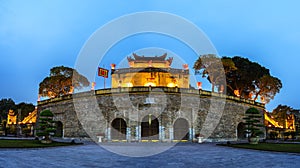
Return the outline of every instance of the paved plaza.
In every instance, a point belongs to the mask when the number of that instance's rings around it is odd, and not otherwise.
[[[84,145],[34,149],[0,149],[0,167],[6,168],[17,167],[27,168],[36,167],[108,167],[143,167],[168,167],[172,168],[183,167],[211,167],[215,168],[230,167],[253,167],[257,168],[266,167],[276,167],[280,168],[287,167],[291,168],[300,166],[300,154],[293,154],[273,152],[266,152],[243,149],[237,149],[228,147],[218,146],[212,143],[199,144],[193,143],[180,143],[166,151],[158,154],[146,157],[131,157],[119,155],[108,151],[100,146],[90,143]],[[107,144],[107,146],[118,146],[133,151],[141,150],[146,145],[154,150],[159,146],[165,145],[161,143],[115,143],[113,144]]]

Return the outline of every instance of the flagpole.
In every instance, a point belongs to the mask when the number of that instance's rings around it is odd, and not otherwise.
[[[106,82],[106,78],[104,76],[104,90],[106,88],[105,83]]]

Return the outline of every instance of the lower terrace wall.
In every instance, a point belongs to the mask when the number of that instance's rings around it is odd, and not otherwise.
[[[168,88],[155,88],[141,87],[137,88],[125,88],[107,89],[69,95],[54,99],[38,102],[38,114],[47,108],[53,112],[55,121],[60,121],[63,125],[62,129],[64,137],[89,137],[95,140],[102,135],[105,141],[164,141],[168,142],[182,140],[195,140],[195,136],[200,134],[210,141],[218,141],[237,140],[241,130],[238,126],[243,120],[245,111],[250,107],[254,107],[261,111],[262,116],[261,120],[263,124],[263,117],[264,105],[259,103],[209,92],[190,89]]]

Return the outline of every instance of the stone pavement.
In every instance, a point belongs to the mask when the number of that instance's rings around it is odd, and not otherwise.
[[[266,152],[243,149],[236,149],[227,147],[217,146],[211,143],[200,144],[192,143],[181,143],[164,152],[148,157],[131,157],[123,156],[110,152],[95,144],[88,144],[76,146],[59,147],[38,149],[0,149],[0,167],[6,168],[15,167],[29,168],[34,167],[95,167],[140,167],[144,168],[151,167],[167,167],[171,168],[184,167],[202,167],[207,168],[211,167],[216,168],[228,167],[232,168],[237,167],[253,167],[257,168],[266,167],[280,168],[287,167],[291,168],[300,166],[300,154],[292,154],[272,152]],[[132,144],[120,143],[122,147],[126,146],[132,150],[138,150],[142,144]],[[154,150],[159,143],[149,143],[146,145],[152,146]],[[117,143],[113,144],[107,144],[110,145],[120,145]]]

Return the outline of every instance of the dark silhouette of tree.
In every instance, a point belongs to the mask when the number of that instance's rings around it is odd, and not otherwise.
[[[33,112],[35,108],[35,106],[31,103],[26,103],[22,102],[18,104],[17,103],[16,108],[18,111],[19,109],[21,113],[20,116],[21,118],[18,120],[22,121],[23,119],[29,115],[29,113]]]
[[[250,61],[249,59],[236,56],[232,58],[224,56],[220,60],[216,55],[212,54],[205,55],[201,55],[194,64],[193,68],[195,69],[196,73],[201,75],[206,78],[212,85],[212,91],[214,92],[215,87],[219,87],[219,91],[222,90],[220,86],[225,85],[225,83],[222,78],[225,73],[226,79],[226,94],[233,96],[239,96],[246,99],[251,99],[255,100],[259,97],[261,98],[262,102],[267,103],[274,98],[277,93],[279,93],[282,86],[281,80],[277,78],[270,75],[269,69],[266,68],[255,62]]]
[[[237,90],[241,97],[246,98],[250,98],[250,93],[256,89],[256,84],[258,83],[259,79],[265,75],[269,75],[269,69],[267,69],[258,64],[259,63],[251,62],[249,59],[236,56],[232,58],[232,59],[237,69],[226,74],[227,81],[227,85],[228,91],[226,92],[230,95],[235,95],[233,91]]]
[[[274,120],[278,122],[278,124],[283,126],[283,128],[285,128],[286,122],[286,121],[288,114],[289,113],[295,110],[293,109],[289,106],[285,105],[281,105],[281,104],[277,106],[272,112],[272,114],[274,118]]]
[[[78,90],[88,86],[90,84],[87,78],[77,72],[75,69],[67,67],[61,66],[57,66],[59,67],[55,67],[50,70],[50,76],[46,77],[39,85],[39,94],[44,97],[49,97],[51,98],[69,94],[72,93],[74,89],[78,89]]]
[[[15,111],[16,110],[16,106],[14,101],[10,98],[8,99],[1,99],[0,101],[0,105],[1,121],[4,120],[8,119],[7,118],[8,111],[10,110],[10,109]]]
[[[270,75],[269,69],[266,68],[255,62],[251,62],[249,59],[236,56],[232,58],[226,57],[222,57],[227,59],[231,59],[237,69],[228,70],[226,74],[227,92],[228,95],[236,95],[236,91],[240,97],[247,99],[251,99],[256,100],[260,96],[263,102],[267,103],[274,98],[277,93],[279,93],[282,86],[281,80],[277,78]]]
[[[255,101],[259,96],[263,97],[265,103],[268,103],[272,98],[273,100],[277,92],[278,94],[281,88],[282,88],[282,84],[280,80],[278,78],[270,76],[271,75],[265,75],[262,77],[257,81],[255,90],[252,91],[252,92],[255,97],[254,98]]]

